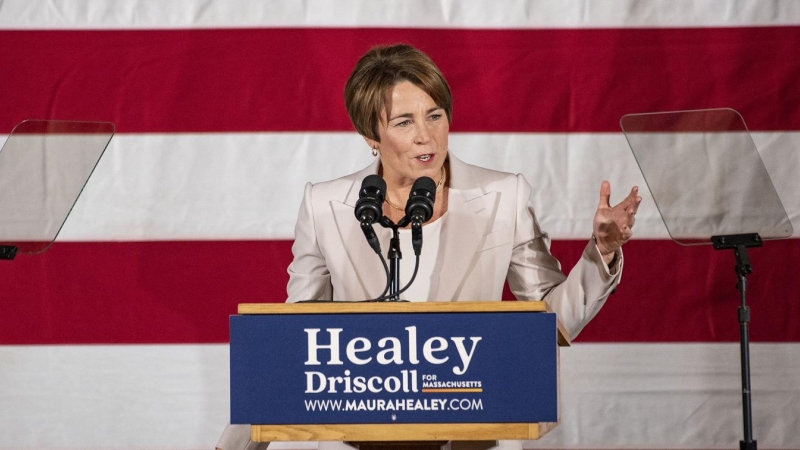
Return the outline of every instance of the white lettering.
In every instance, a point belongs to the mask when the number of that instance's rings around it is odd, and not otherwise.
[[[305,372],[307,381],[305,393],[319,393],[325,390],[326,384],[326,379],[323,373],[317,372]],[[319,387],[314,388],[314,377],[319,381]]]
[[[415,365],[420,364],[417,355],[417,330],[415,326],[410,326],[405,328],[408,333],[409,357],[409,363]]]
[[[441,337],[435,336],[427,340],[423,346],[423,354],[425,358],[429,363],[434,364],[442,364],[448,361],[449,357],[445,356],[444,358],[438,358],[434,356],[434,352],[438,352],[445,351],[448,347],[448,343],[445,339]],[[438,343],[439,345],[434,347],[434,343]]]
[[[389,376],[384,381],[384,387],[387,392],[391,393],[395,393],[399,391],[401,387],[401,383],[400,379],[394,376]]]
[[[357,365],[366,365],[374,361],[381,365],[390,365],[419,364],[417,326],[405,327],[407,341],[403,342],[399,337],[389,336],[380,338],[375,347],[368,337],[355,337],[347,342],[345,348],[345,356],[350,363]],[[460,362],[452,367],[453,374],[464,375],[468,370],[478,345],[483,337],[450,337],[434,336],[429,338],[422,344],[421,356],[427,363],[438,365],[448,362],[453,353],[457,353]],[[317,328],[307,328],[307,358],[304,365],[343,365],[340,343],[344,328],[328,328],[323,331],[328,334],[327,339],[319,337],[323,329]],[[360,387],[368,387],[365,382],[360,385],[352,384],[349,378],[330,378],[331,392],[335,392],[335,384],[341,384],[345,392],[349,393]],[[407,362],[404,362],[404,345],[408,345]],[[425,380],[435,380],[435,375],[425,374]],[[328,350],[328,354],[320,353]],[[455,352],[449,348],[455,347]],[[417,381],[415,377],[413,384]]]
[[[377,360],[379,364],[386,365],[393,363],[399,365],[403,363],[401,352],[402,350],[402,345],[399,339],[394,337],[387,337],[379,340],[378,347],[386,349],[380,351],[377,356]],[[391,343],[391,348],[386,348],[388,343]],[[389,354],[393,355],[390,358]]]
[[[372,356],[365,359],[359,358],[357,354],[371,350],[371,342],[366,338],[362,337],[358,337],[353,339],[347,344],[346,353],[349,360],[353,363],[359,365],[364,365],[369,363],[372,359]]]
[[[362,393],[366,392],[367,388],[366,381],[366,377],[362,376],[356,376],[353,380],[353,392],[356,393]]]
[[[471,337],[472,346],[469,352],[467,352],[464,343],[465,337],[453,337],[450,339],[454,342],[462,362],[462,366],[459,370],[458,366],[453,366],[453,372],[457,375],[462,375],[466,373],[477,344],[482,338],[480,337]]]
[[[372,376],[368,381],[368,388],[370,392],[377,393],[382,391],[382,387],[377,387],[373,384],[376,383],[380,386],[382,380],[381,378],[377,376]]]
[[[344,330],[340,328],[332,328],[326,329],[330,336],[330,344],[326,345],[317,344],[317,335],[321,329],[315,328],[311,329],[304,329],[308,336],[307,340],[308,354],[308,358],[305,363],[305,365],[319,365],[321,364],[318,359],[317,351],[321,349],[326,349],[330,350],[330,359],[327,364],[330,365],[341,365],[344,363],[340,360],[339,353],[339,334]]]

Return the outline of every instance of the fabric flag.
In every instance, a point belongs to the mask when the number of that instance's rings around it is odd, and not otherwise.
[[[562,425],[538,442],[524,442],[526,448],[732,448],[742,436],[737,309],[733,255],[704,246],[687,248],[672,244],[618,124],[629,113],[729,107],[742,113],[796,231],[800,229],[800,84],[800,4],[787,0],[703,0],[590,2],[582,0],[512,1],[260,1],[15,0],[0,2],[0,133],[8,134],[24,118],[112,121],[118,130],[55,243],[46,253],[0,263],[0,448],[212,448],[228,419],[228,317],[240,302],[283,302],[295,220],[305,183],[323,181],[354,172],[371,162],[370,150],[353,130],[343,105],[343,85],[358,58],[373,45],[408,42],[429,54],[447,77],[455,97],[450,150],[469,163],[525,175],[534,188],[532,200],[542,226],[554,238],[552,249],[568,272],[590,236],[601,180],[611,181],[613,204],[638,184],[644,197],[631,242],[624,247],[626,262],[621,286],[571,347],[562,351]],[[800,240],[793,237],[750,251],[754,271],[750,281],[754,435],[762,448],[800,448]]]

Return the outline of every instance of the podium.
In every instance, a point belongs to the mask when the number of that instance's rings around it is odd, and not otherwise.
[[[231,401],[231,424],[251,424],[251,440],[259,442],[282,441],[347,441],[361,448],[438,448],[450,441],[493,441],[499,439],[538,439],[559,424],[559,346],[569,346],[569,335],[543,301],[491,302],[389,302],[377,303],[333,302],[286,304],[239,304],[238,315],[230,316]]]

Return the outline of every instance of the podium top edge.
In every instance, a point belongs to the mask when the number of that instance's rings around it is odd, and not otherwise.
[[[549,312],[545,301],[491,301],[437,302],[336,302],[312,303],[244,303],[238,305],[238,314],[244,315],[255,314],[336,314],[369,313],[459,313],[482,312]]]

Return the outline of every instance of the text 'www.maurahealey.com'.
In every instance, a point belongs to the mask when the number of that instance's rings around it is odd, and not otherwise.
[[[422,411],[464,411],[483,410],[482,399],[461,399],[451,398],[449,399],[395,399],[391,400],[379,399],[351,400],[304,400],[306,411]]]

